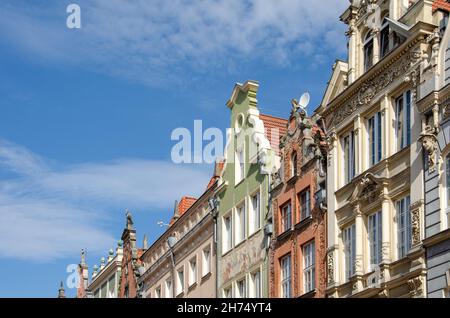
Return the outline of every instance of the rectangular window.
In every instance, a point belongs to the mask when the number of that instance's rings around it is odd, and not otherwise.
[[[369,154],[369,158],[370,166],[374,165],[380,161],[382,157],[382,125],[381,112],[377,112],[373,117],[369,118],[368,123]]]
[[[355,258],[356,254],[355,235],[355,224],[354,224],[344,229],[343,234],[344,256],[345,275],[347,282],[355,273]]]
[[[197,263],[196,258],[194,258],[190,260],[189,265],[189,286],[190,286],[194,285],[197,281]]]
[[[346,136],[342,139],[343,158],[344,176],[344,180],[346,184],[348,183],[354,178],[355,174],[355,143],[354,132],[352,131]]]
[[[315,288],[315,243],[314,241],[305,245],[303,248],[303,267],[304,291],[306,293],[313,291]]]
[[[245,171],[245,164],[244,151],[245,147],[242,147],[236,151],[235,160],[235,183],[237,184],[240,182],[244,179]]]
[[[232,219],[231,214],[226,216],[223,219],[223,232],[224,236],[223,237],[223,253],[225,253],[229,251],[232,247]]]
[[[383,22],[383,24],[384,24],[380,33],[380,48],[381,58],[383,58],[389,51],[389,34],[390,32],[389,27],[386,22]]]
[[[203,250],[202,253],[202,277],[206,276],[207,275],[211,272],[211,250],[209,246]]]
[[[238,288],[236,289],[237,293],[236,298],[246,298],[246,282],[245,278],[237,282],[236,287]]]
[[[396,99],[396,129],[397,151],[398,151],[410,145],[411,141],[411,106],[411,91],[408,90]]]
[[[183,293],[184,291],[184,269],[182,268],[177,271],[177,277],[176,294],[177,296]]]
[[[260,229],[260,197],[259,193],[258,193],[251,197],[250,204],[250,212],[249,229],[249,233],[250,235],[254,233],[258,230]]]
[[[398,247],[398,258],[400,259],[406,257],[411,248],[412,238],[411,216],[410,213],[410,197],[408,196],[396,202],[397,215],[397,219]]]
[[[281,270],[281,294],[282,298],[290,298],[292,297],[291,288],[291,256],[289,253],[288,255],[282,258],[280,262]]]
[[[311,211],[310,194],[310,190],[308,187],[308,189],[300,193],[299,199],[300,203],[300,206],[301,220],[303,220],[311,216]]]
[[[241,206],[236,207],[236,219],[235,226],[236,226],[235,233],[236,235],[235,239],[235,243],[236,245],[240,243],[245,240],[246,234],[246,221],[245,204],[239,205]]]
[[[252,272],[250,279],[250,298],[260,298],[262,297],[261,292],[261,275],[260,271],[258,271],[253,273]]]
[[[368,216],[368,233],[369,239],[370,261],[370,270],[375,270],[376,266],[378,266],[381,261],[382,255],[382,216],[381,211]]]
[[[367,71],[373,64],[373,38],[370,37],[366,42],[364,46],[364,71]]]
[[[170,280],[166,280],[165,285],[165,298],[173,298],[172,281],[172,280],[168,279]]]
[[[292,225],[292,218],[291,207],[291,203],[289,203],[287,204],[281,208],[281,233],[282,233],[291,229]]]

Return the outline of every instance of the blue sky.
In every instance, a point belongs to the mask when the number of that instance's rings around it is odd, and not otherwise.
[[[338,18],[348,4],[345,0],[327,0],[327,5],[314,0],[255,0],[161,1],[78,0],[81,10],[82,29],[68,29],[66,8],[71,1],[40,1],[3,0],[0,5],[0,270],[5,274],[0,282],[0,297],[55,297],[60,280],[66,280],[66,265],[78,262],[80,249],[87,248],[89,265],[99,264],[99,260],[119,240],[125,221],[125,209],[130,209],[134,216],[140,245],[145,232],[153,241],[164,230],[155,223],[170,220],[174,201],[184,194],[199,196],[213,171],[209,165],[173,165],[169,154],[174,143],[170,138],[172,130],[179,127],[193,128],[194,120],[202,119],[204,128],[217,127],[223,130],[229,125],[229,111],[225,105],[235,83],[251,79],[260,81],[259,104],[261,112],[286,118],[290,109],[290,100],[307,90],[312,95],[311,110],[319,104],[335,58],[345,58],[345,28]],[[74,295],[74,290],[66,290],[70,297]]]

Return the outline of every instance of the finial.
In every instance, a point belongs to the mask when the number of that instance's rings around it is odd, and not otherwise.
[[[143,249],[145,249],[145,251],[148,247],[148,239],[147,234],[144,234],[143,243]]]
[[[60,282],[60,287],[58,293],[58,298],[66,298],[65,293],[65,291],[63,281]]]
[[[123,247],[123,241],[121,240],[119,240],[117,244],[118,247],[121,248]]]
[[[132,216],[131,212],[127,209],[126,210],[127,225],[127,229],[130,230],[134,229],[133,228],[134,222],[133,224]]]

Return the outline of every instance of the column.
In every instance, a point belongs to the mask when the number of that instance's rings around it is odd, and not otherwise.
[[[382,208],[382,264],[389,264],[391,260],[391,233],[390,224],[393,224],[393,219],[391,216],[391,201],[388,195],[387,185],[384,185],[383,191]]]
[[[327,216],[327,239],[328,261],[327,268],[329,277],[328,278],[328,287],[331,287],[335,285],[339,285],[339,265],[337,260],[338,242],[338,237],[339,231],[335,214],[336,204],[336,200],[334,194],[337,188],[339,180],[338,179],[339,174],[338,161],[337,137],[335,132],[331,132],[328,137],[328,162],[327,185],[327,209],[328,207]]]
[[[355,144],[355,163],[356,167],[355,171],[357,175],[364,171],[363,162],[364,153],[363,148],[363,143],[362,136],[363,138],[362,129],[362,123],[360,115],[358,114],[354,120],[354,124]]]
[[[356,29],[354,24],[355,24],[354,20],[351,20],[347,34],[349,37],[349,44],[348,48],[349,52],[348,51],[349,60],[348,79],[348,83],[349,85],[355,81],[357,76],[356,71],[356,57],[357,53],[356,46]]]
[[[385,94],[381,101],[382,124],[383,138],[383,158],[388,158],[392,153],[393,130],[392,126],[390,106],[389,95]]]
[[[355,271],[357,276],[363,275],[364,271],[363,264],[363,241],[364,243],[363,234],[363,229],[364,227],[362,214],[360,210],[359,203],[354,206],[355,224],[355,249],[356,253],[355,258]]]
[[[373,65],[374,65],[379,61],[380,57],[380,31],[377,29],[372,31],[373,39]]]

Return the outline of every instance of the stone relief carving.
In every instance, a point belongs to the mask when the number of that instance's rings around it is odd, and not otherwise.
[[[420,134],[419,140],[422,144],[423,148],[426,153],[428,161],[428,168],[430,173],[431,173],[435,172],[436,168],[436,161],[438,146],[437,133],[432,127],[428,126],[424,129],[426,130]]]
[[[422,278],[420,277],[415,277],[407,281],[408,286],[410,291],[410,295],[413,297],[419,296],[422,294],[423,286]]]
[[[383,193],[383,189],[382,185],[384,178],[377,177],[371,173],[367,173],[359,182],[355,188],[352,194],[348,199],[350,203],[355,204],[358,202],[364,202],[371,203],[377,200]]]
[[[334,112],[334,117],[332,120],[332,125],[337,125],[354,113],[359,107],[369,104],[376,95],[390,84],[401,75],[407,71],[420,60],[423,58],[423,54],[421,50],[413,50],[391,66],[378,76],[363,83],[358,92],[351,100],[346,103],[346,105],[339,110]],[[413,71],[410,75],[409,79],[414,81],[417,86],[417,78],[419,74]]]
[[[419,200],[410,205],[412,229],[412,245],[414,246],[420,244],[420,214],[423,204],[423,200]]]
[[[328,283],[329,285],[334,284],[334,257],[332,253],[330,252],[327,257],[327,261],[328,277]]]

